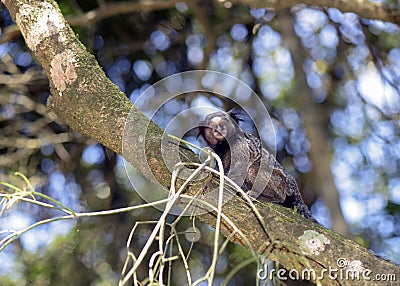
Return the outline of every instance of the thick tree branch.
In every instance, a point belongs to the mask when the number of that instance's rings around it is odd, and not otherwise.
[[[272,0],[232,0],[231,2],[239,4],[247,4],[252,7],[265,7],[272,8],[276,10],[290,8],[297,4],[302,4],[315,7],[325,7],[336,8],[342,12],[352,12],[363,18],[379,20],[400,24],[400,12],[398,8],[384,3],[380,3],[362,0],[302,0],[301,1],[295,0],[278,0],[280,1]]]
[[[166,9],[173,7],[177,3],[182,1],[175,0],[163,1],[159,1],[143,1],[133,2],[129,1],[123,2],[102,2],[100,6],[93,10],[78,16],[72,16],[67,18],[68,23],[72,26],[80,26],[91,25],[110,17],[119,15],[130,14],[135,12],[154,11]]]
[[[229,2],[241,5],[248,5],[251,7],[268,8],[278,10],[294,7],[294,5],[303,4],[314,7],[327,7],[336,8],[343,12],[352,12],[363,18],[370,19],[380,20],[396,24],[400,24],[400,11],[397,7],[388,5],[384,3],[379,3],[367,1],[349,0],[284,0],[277,1],[275,0],[233,0]],[[128,1],[122,2],[104,2],[97,8],[88,12],[75,16],[67,17],[68,23],[72,26],[80,26],[93,25],[100,21],[110,17],[144,11],[152,11],[172,8],[177,2],[183,2],[178,0],[160,1],[155,0],[153,1],[146,1],[132,2]],[[0,38],[0,44],[14,40],[20,33],[17,26],[11,26],[6,28]]]
[[[150,166],[156,179],[166,188],[170,182],[170,172],[164,165],[160,147],[163,130],[153,123],[147,126],[148,120],[106,76],[92,55],[89,54],[78,40],[62,16],[54,1],[32,0],[2,0],[20,28],[27,44],[43,67],[49,77],[52,95],[49,99],[48,106],[62,119],[75,130],[93,138],[122,155],[122,139],[129,112],[133,108],[133,120],[129,122],[135,129],[147,128],[146,145],[147,162]],[[242,232],[246,234],[251,245],[247,245],[238,234],[230,238],[235,242],[254,249],[259,253],[269,253],[271,258],[276,260],[288,269],[297,269],[300,273],[306,268],[313,267],[318,275],[324,272],[323,285],[378,285],[377,281],[367,281],[363,279],[357,281],[347,280],[343,277],[329,278],[326,271],[332,268],[338,268],[337,263],[338,258],[344,258],[354,266],[360,265],[364,268],[372,270],[371,279],[376,274],[386,274],[393,273],[399,275],[400,271],[398,266],[378,258],[358,244],[307,220],[290,210],[277,205],[258,202],[256,206],[267,224],[266,229],[262,227],[253,210],[242,198],[236,196],[224,205],[223,211]],[[148,176],[143,162],[138,161],[135,155],[144,150],[135,150],[136,143],[132,141],[132,150],[124,154],[126,159]],[[204,221],[215,226],[216,218],[212,212],[198,217]],[[197,194],[202,188],[201,182],[190,186],[186,194]],[[221,228],[224,235],[229,236],[233,230],[225,222]],[[195,160],[194,154],[182,148],[181,153],[190,160]],[[144,140],[141,136],[137,136],[136,141]],[[386,280],[385,285],[391,285]]]

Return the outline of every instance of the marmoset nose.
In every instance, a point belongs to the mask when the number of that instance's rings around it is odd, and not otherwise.
[[[220,125],[217,125],[215,129],[217,131],[222,134],[223,134],[225,129],[224,126]]]
[[[223,120],[213,120],[213,122],[211,123],[209,127],[213,129],[213,130],[218,132],[222,134],[225,130],[225,127],[222,121]]]

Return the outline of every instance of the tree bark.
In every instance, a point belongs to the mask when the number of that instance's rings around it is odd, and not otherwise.
[[[148,119],[138,108],[134,107],[124,94],[108,79],[94,58],[78,40],[60,12],[54,0],[3,0],[21,31],[29,48],[41,64],[49,77],[52,96],[49,99],[47,105],[67,124],[77,131],[95,139],[116,152],[122,155],[122,139],[129,112],[133,109],[132,113],[135,120],[130,122],[136,129],[147,128],[146,147],[147,160],[157,180],[168,190],[171,174],[164,165],[160,147],[163,131],[154,122],[147,126]],[[261,254],[265,253],[288,269],[295,269],[300,273],[306,268],[312,267],[319,276],[311,280],[317,280],[326,285],[379,285],[376,281],[363,279],[352,281],[343,277],[329,278],[326,271],[332,268],[338,268],[338,259],[345,258],[349,267],[358,266],[372,271],[371,278],[376,274],[400,274],[400,268],[394,264],[374,256],[371,252],[354,242],[309,221],[289,210],[278,205],[267,203],[256,203],[257,208],[267,224],[264,229],[251,207],[240,197],[236,196],[223,206],[223,213],[248,237],[249,245],[237,234],[229,238],[233,241],[255,250]],[[136,144],[132,144],[132,151],[127,153],[126,159],[141,171],[145,167],[135,159],[135,153],[144,150],[134,150]],[[216,222],[215,213],[206,213],[198,218],[214,226]],[[187,188],[187,195],[198,193],[202,188],[202,181]],[[221,232],[228,237],[233,232],[228,223],[223,222]],[[195,155],[182,147],[181,152],[186,158],[195,160]],[[385,285],[396,284],[386,280]],[[323,272],[325,277],[319,277]]]
[[[302,1],[294,0],[282,0],[278,1],[274,0],[233,0],[230,2],[241,4],[247,4],[253,7],[268,7],[277,10],[290,8],[298,4],[302,4],[314,7],[320,7],[335,8],[344,13],[347,12],[352,12],[364,18],[386,21],[398,24],[400,23],[400,13],[398,8],[394,5],[366,1],[350,0],[300,0]]]
[[[400,24],[400,13],[396,6],[383,3],[379,3],[367,1],[362,2],[355,0],[301,0],[282,0],[278,1],[274,0],[231,0],[230,2],[241,5],[248,5],[252,7],[266,8],[278,10],[284,9],[303,4],[315,7],[324,7],[335,8],[344,13],[351,12],[356,14],[363,18],[379,20],[396,24]],[[126,1],[118,2],[104,2],[97,8],[80,15],[69,17],[67,19],[69,24],[73,26],[83,26],[92,25],[107,18],[114,16],[133,13],[139,11],[151,11],[170,8],[180,1],[178,0],[168,0],[162,1],[155,0],[149,1],[130,2]],[[17,26],[10,26],[5,29],[0,38],[0,44],[11,41],[19,35],[19,31]]]

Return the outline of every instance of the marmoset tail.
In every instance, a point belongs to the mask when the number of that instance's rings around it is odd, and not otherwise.
[[[221,159],[223,164],[225,174],[251,196],[261,200],[279,204],[289,208],[297,208],[299,214],[312,221],[317,222],[303,201],[297,185],[294,178],[286,172],[286,171],[266,149],[262,147],[260,139],[252,135],[241,130],[238,124],[241,121],[239,113],[235,109],[226,113],[221,111],[207,115],[204,121],[199,122],[199,134]]]

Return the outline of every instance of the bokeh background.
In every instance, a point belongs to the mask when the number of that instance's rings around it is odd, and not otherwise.
[[[317,219],[326,226],[360,243],[382,257],[400,263],[400,76],[400,28],[393,23],[361,18],[355,13],[343,13],[334,8],[313,8],[298,4],[290,9],[276,10],[250,7],[225,1],[151,2],[150,6],[139,2],[62,0],[57,2],[79,38],[100,63],[109,78],[134,102],[147,87],[174,73],[197,69],[207,69],[224,72],[239,78],[253,89],[266,106],[274,124],[277,158],[296,179],[306,202]],[[122,158],[94,141],[71,130],[44,106],[49,95],[48,78],[32,56],[4,6],[0,6],[0,181],[23,186],[23,182],[12,174],[16,171],[24,173],[37,190],[55,198],[76,211],[93,211],[143,203],[127,179]],[[157,220],[161,213],[156,209],[147,209],[118,215],[52,223],[33,229],[0,253],[0,285],[116,285],[126,256],[126,240],[135,222],[142,220]],[[0,230],[18,229],[58,214],[32,205],[21,203],[0,215]],[[179,97],[172,108],[167,106],[160,111],[160,119],[167,119],[188,108],[207,105],[225,110],[232,108],[232,102],[213,95],[200,93]],[[191,268],[195,278],[204,273],[211,262],[213,229],[207,225],[195,222],[201,234],[192,251]],[[221,281],[233,267],[252,254],[238,245],[230,244],[218,262],[216,282]],[[256,264],[234,276],[229,285],[243,285],[244,281],[255,281]],[[141,250],[151,231],[151,225],[142,225],[131,246],[134,251]],[[174,285],[184,285],[183,266],[174,270]],[[271,133],[259,133],[266,147],[270,142]],[[192,227],[192,221],[186,218],[180,226],[182,231]],[[142,276],[147,277],[143,267]]]

